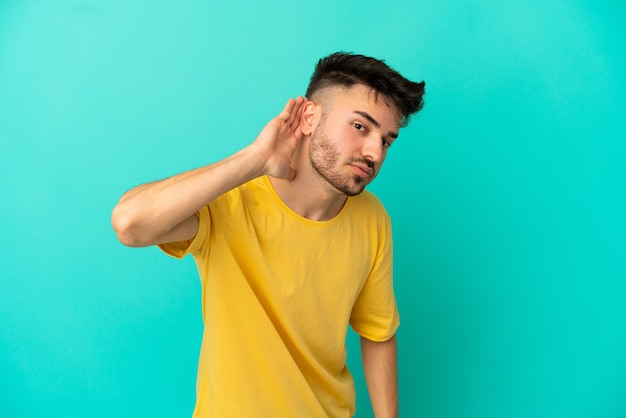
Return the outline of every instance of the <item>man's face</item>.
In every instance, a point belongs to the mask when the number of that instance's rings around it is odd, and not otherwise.
[[[350,88],[335,88],[324,101],[322,118],[311,136],[309,152],[310,162],[317,174],[340,193],[350,196],[358,195],[376,177],[385,159],[388,148],[397,137],[400,124],[400,115],[395,107],[387,103],[384,97],[379,95],[377,99],[374,91],[364,85],[357,85]]]

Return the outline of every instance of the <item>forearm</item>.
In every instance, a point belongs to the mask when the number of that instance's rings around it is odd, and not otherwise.
[[[225,192],[263,174],[263,164],[250,146],[217,163],[186,172],[163,180],[142,185],[135,188],[124,194],[114,209],[112,215],[112,224],[121,242],[131,246],[144,246],[156,244],[171,231],[194,215],[197,211]],[[193,236],[185,237],[183,232],[182,238],[189,239]]]
[[[385,342],[375,342],[361,337],[361,349],[364,372],[369,393],[374,413],[376,418],[393,418],[398,417],[398,389],[397,356],[397,349],[396,336]]]
[[[288,101],[281,113],[267,124],[253,143],[235,154],[217,163],[177,175],[161,181],[145,184],[135,188],[123,195],[112,214],[112,223],[119,240],[127,246],[145,246],[168,242],[192,239],[197,232],[198,221],[194,214],[222,194],[254,178],[267,174],[282,178],[294,177],[295,173],[289,165],[296,147],[303,135],[299,125],[302,107],[306,102],[305,98],[299,97]]]

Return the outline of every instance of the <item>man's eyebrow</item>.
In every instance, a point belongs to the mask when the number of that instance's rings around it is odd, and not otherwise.
[[[379,128],[381,127],[381,124],[368,113],[364,111],[356,110],[355,109],[354,113],[358,114],[366,119],[376,127]],[[398,133],[390,131],[387,135],[395,139],[398,137]]]

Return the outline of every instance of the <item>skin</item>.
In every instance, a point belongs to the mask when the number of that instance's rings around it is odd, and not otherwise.
[[[336,216],[343,206],[348,196],[360,193],[376,176],[381,168],[386,156],[388,148],[397,136],[401,121],[399,113],[381,97],[377,98],[372,90],[362,85],[357,85],[350,88],[337,87],[324,90],[303,104],[300,128],[304,136],[300,145],[293,155],[291,165],[297,174],[289,178],[272,178],[272,184],[283,201],[295,211],[305,217],[315,220],[328,220]]]
[[[159,181],[138,186],[124,194],[112,212],[112,224],[118,238],[125,246],[140,247],[193,239],[198,231],[198,220],[195,213],[225,192],[262,175],[268,175],[278,195],[288,206],[303,217],[314,220],[329,220],[337,215],[349,196],[361,193],[380,171],[390,145],[397,137],[400,125],[400,115],[396,109],[366,86],[358,85],[349,88],[335,87],[316,92],[310,100],[300,97],[288,101],[282,112],[267,124],[252,143],[224,160]],[[396,336],[387,341],[376,342],[361,338],[361,345],[364,370],[373,407],[377,418],[396,417],[398,413],[396,350]]]
[[[364,372],[367,386],[375,416],[377,418],[389,418],[398,417],[398,387],[397,364],[397,347],[396,338],[394,335],[390,340],[383,342],[375,342],[361,337],[361,352]]]

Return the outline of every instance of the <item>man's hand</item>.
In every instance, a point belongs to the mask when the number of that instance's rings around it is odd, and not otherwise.
[[[295,172],[291,166],[291,161],[298,144],[303,136],[300,125],[302,110],[308,100],[302,97],[298,97],[288,101],[281,113],[269,122],[260,133],[256,139],[250,146],[254,152],[261,156],[264,160],[264,173],[277,178],[286,179],[291,179],[295,176]]]
[[[280,114],[269,122],[252,144],[227,158],[216,163],[176,175],[163,180],[139,186],[124,194],[114,209],[112,215],[112,224],[120,241],[127,246],[144,246],[191,239],[196,235],[198,228],[198,219],[194,214],[214,199],[231,189],[264,174],[285,179],[292,179],[296,175],[290,163],[298,144],[303,136],[300,124],[303,106],[308,100],[301,97],[289,100]]]

